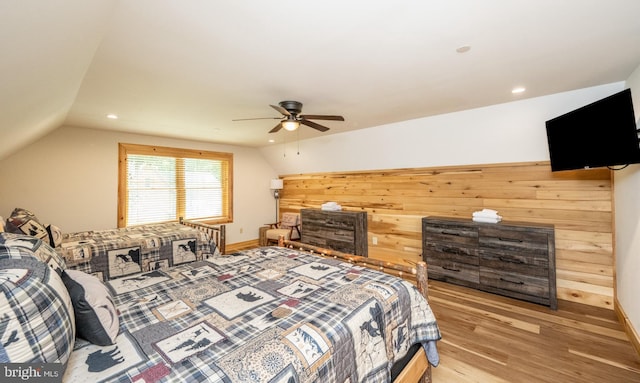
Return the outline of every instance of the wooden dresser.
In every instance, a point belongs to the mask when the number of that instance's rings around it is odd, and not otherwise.
[[[467,219],[432,217],[426,217],[422,219],[423,243],[423,259],[427,262],[429,278],[453,283],[489,292],[546,305],[557,310],[555,263],[554,226],[519,222],[480,223]]]
[[[368,256],[367,231],[367,212],[341,211],[326,211],[318,209],[301,209],[301,242],[356,255]]]

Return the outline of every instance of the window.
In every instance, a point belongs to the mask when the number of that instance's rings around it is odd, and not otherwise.
[[[181,217],[193,220],[199,220],[209,223],[224,223],[232,221],[232,170],[233,154],[229,153],[214,152],[120,143],[119,150],[118,227],[123,227],[142,224],[176,221]]]

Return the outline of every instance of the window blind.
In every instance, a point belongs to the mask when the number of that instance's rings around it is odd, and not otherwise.
[[[119,225],[126,226],[171,221],[182,218],[218,222],[230,222],[231,215],[230,159],[228,153],[221,156],[216,152],[193,152],[185,149],[183,153],[176,149],[167,148],[163,151],[154,146],[152,154],[148,154],[145,146],[127,146],[121,154],[124,158],[126,189],[123,204],[124,216]]]

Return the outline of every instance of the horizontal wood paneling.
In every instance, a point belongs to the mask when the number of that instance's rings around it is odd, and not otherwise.
[[[470,218],[473,212],[484,208],[497,209],[504,220],[553,224],[555,228],[558,299],[613,309],[614,262],[613,253],[611,173],[606,168],[552,173],[548,162],[521,163],[349,172],[320,173],[282,176],[284,185],[280,201],[281,212],[298,211],[303,208],[318,208],[327,201],[336,201],[346,210],[368,212],[368,233],[369,257],[412,265],[421,259],[421,218],[425,216],[438,216]],[[372,244],[372,237],[377,237],[377,245]]]

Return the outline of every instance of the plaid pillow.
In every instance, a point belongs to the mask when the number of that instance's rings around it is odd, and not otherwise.
[[[15,208],[6,222],[8,232],[29,235],[40,239],[44,241],[48,244],[51,243],[49,233],[44,225],[40,223],[36,216],[29,210],[21,208]]]
[[[22,234],[4,233],[2,235],[2,242],[5,246],[13,248],[17,247],[26,249],[30,254],[51,267],[59,276],[66,268],[66,264],[64,258],[46,243],[39,239]]]
[[[25,247],[12,245],[11,241],[15,242],[15,237],[7,233],[0,233],[0,269],[3,277],[0,281],[0,289],[4,293],[0,295],[0,329],[8,329],[0,333],[0,363],[21,363],[34,362],[66,364],[73,349],[75,341],[75,326],[73,309],[71,300],[60,276]]]

